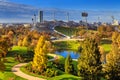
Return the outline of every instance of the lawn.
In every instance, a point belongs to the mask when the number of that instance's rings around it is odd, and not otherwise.
[[[77,41],[56,41],[58,42],[54,42],[54,47],[55,45],[56,49],[61,50],[76,50],[74,51],[78,50],[78,46],[79,47],[81,42]]]
[[[56,30],[68,36],[71,36],[76,34],[76,32],[77,32],[81,29],[73,28],[65,27],[61,27],[57,26],[56,28],[55,26],[55,30]]]
[[[6,57],[7,61],[5,62],[6,68],[7,69],[3,72],[0,72],[0,80],[27,80],[23,78],[17,76],[11,72],[11,68],[15,65],[19,63],[15,61],[13,57]]]
[[[14,57],[15,57],[15,54],[19,53],[23,54],[27,52],[27,49],[28,48],[24,47],[15,46],[11,48],[13,49],[9,51],[6,58],[7,61],[5,62],[6,68],[7,69],[3,72],[0,72],[0,80],[27,80],[17,76],[11,72],[11,68],[15,65],[19,63],[19,62],[16,61]]]
[[[64,74],[62,75],[53,77],[48,79],[49,80],[83,80],[81,78],[73,75],[68,74]]]
[[[111,44],[104,44],[102,45],[101,45],[105,51],[105,53],[109,53],[111,49]]]
[[[111,47],[112,41],[108,39],[104,40],[101,40],[101,42],[100,46],[102,46],[105,51],[105,53],[109,53],[111,49]]]
[[[17,46],[13,46],[11,51],[14,52],[21,53],[22,54],[27,53],[27,47]]]

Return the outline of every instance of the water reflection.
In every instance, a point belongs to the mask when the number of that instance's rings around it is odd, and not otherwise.
[[[81,54],[76,53],[78,52],[73,51],[61,50],[60,51],[56,51],[55,53],[62,56],[66,58],[69,53],[71,57],[73,59],[78,59],[80,55]]]

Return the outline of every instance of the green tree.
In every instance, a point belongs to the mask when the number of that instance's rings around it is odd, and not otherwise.
[[[102,66],[104,67],[103,70],[105,72],[106,76],[104,76],[108,79],[106,80],[120,80],[120,51],[117,44],[115,43],[112,44],[112,49],[110,53],[108,54],[106,60],[107,58],[107,63],[104,65]]]
[[[69,73],[68,74],[73,72],[74,70],[71,57],[70,58],[70,54],[68,54],[67,58],[66,56],[65,65],[65,73]]]
[[[81,55],[80,56],[78,60],[78,66],[77,64],[78,70],[78,76],[82,76],[88,79],[89,80],[98,80],[99,77],[97,76],[100,75],[102,67],[101,64],[101,59],[100,61],[101,55],[99,51],[98,44],[94,41],[96,40],[90,39],[86,39],[83,44],[82,49]]]

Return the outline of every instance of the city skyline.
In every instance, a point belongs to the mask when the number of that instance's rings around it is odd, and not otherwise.
[[[45,11],[44,12],[44,20],[53,20],[53,14],[55,10],[56,15],[56,17],[55,15],[56,20],[62,20],[66,21],[67,18],[66,18],[68,11],[70,16],[69,19],[72,21],[78,21],[82,20],[81,13],[85,11],[88,12],[89,16],[88,17],[88,22],[99,22],[97,21],[106,22],[112,22],[112,20],[111,16],[113,16],[116,18],[114,19],[120,20],[119,18],[120,16],[120,10],[116,10],[120,8],[117,8],[115,7],[119,7],[118,3],[115,2],[117,1],[110,0],[109,6],[108,5],[107,1],[109,0],[100,0],[102,1],[95,0],[91,0],[91,3],[87,0],[82,0],[78,1],[78,0],[73,1],[73,5],[70,3],[72,3],[71,0],[64,0],[57,1],[59,0],[55,0],[49,1],[51,0],[46,0],[46,2],[41,0],[28,0],[30,1],[22,0],[0,0],[0,23],[9,22],[32,22],[31,19],[32,19],[34,14],[38,15],[38,11],[41,10]],[[112,5],[111,7],[112,7],[117,9],[113,9],[111,8],[109,7],[110,5]],[[109,9],[107,8],[104,7],[104,5],[108,7],[110,8]],[[103,6],[101,3],[103,2],[104,2]],[[64,6],[67,2],[68,4],[65,6]],[[90,5],[86,6],[87,4],[91,4]],[[114,2],[113,5],[112,4],[111,2]],[[88,1],[86,4],[85,1]],[[93,4],[92,1],[95,5],[91,5]],[[99,6],[98,4],[95,4],[96,3],[99,3]],[[100,3],[102,5],[100,7]],[[81,6],[83,5],[84,2],[84,6]],[[59,5],[56,4],[60,3],[59,4]],[[107,3],[106,5],[104,4],[106,3]],[[103,9],[102,9],[103,7],[105,8]],[[78,6],[79,4],[80,6]],[[99,21],[98,19],[99,17]],[[62,3],[64,4],[61,4]],[[62,6],[59,6],[60,5]],[[73,6],[70,6],[71,5]],[[90,6],[92,7],[89,7]],[[92,8],[93,7],[95,8]]]

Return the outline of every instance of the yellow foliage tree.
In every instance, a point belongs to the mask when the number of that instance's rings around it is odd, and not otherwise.
[[[101,55],[101,62],[104,63],[106,62],[106,54],[104,48],[101,46],[99,46],[99,50]]]
[[[119,36],[117,37],[117,41],[119,48],[120,46],[120,33]]]
[[[120,70],[120,51],[117,44],[115,43],[112,44],[112,49],[110,53],[108,54],[107,55],[106,60],[107,58],[107,62],[104,66],[106,67],[103,68],[103,72],[104,71],[108,74],[106,76],[107,80],[119,80],[120,78],[120,74],[119,76]]]
[[[18,42],[18,46],[22,46],[22,40],[19,40]]]
[[[28,45],[28,37],[27,36],[25,37],[24,38],[22,42],[22,46],[23,46],[27,47]]]
[[[116,40],[119,34],[118,32],[113,32],[112,37],[112,41],[114,42],[118,42]]]
[[[47,60],[48,62],[47,56],[47,52],[48,54],[51,47],[50,46],[50,42],[48,41],[47,40],[44,36],[41,36],[38,41],[37,45],[35,49],[35,52],[33,60],[32,65],[33,70],[38,71],[42,73],[44,70],[45,68],[46,70],[47,64]]]
[[[0,38],[0,71],[4,71],[5,70],[4,59],[8,51],[9,46],[10,48],[9,42],[10,41],[6,38]]]

